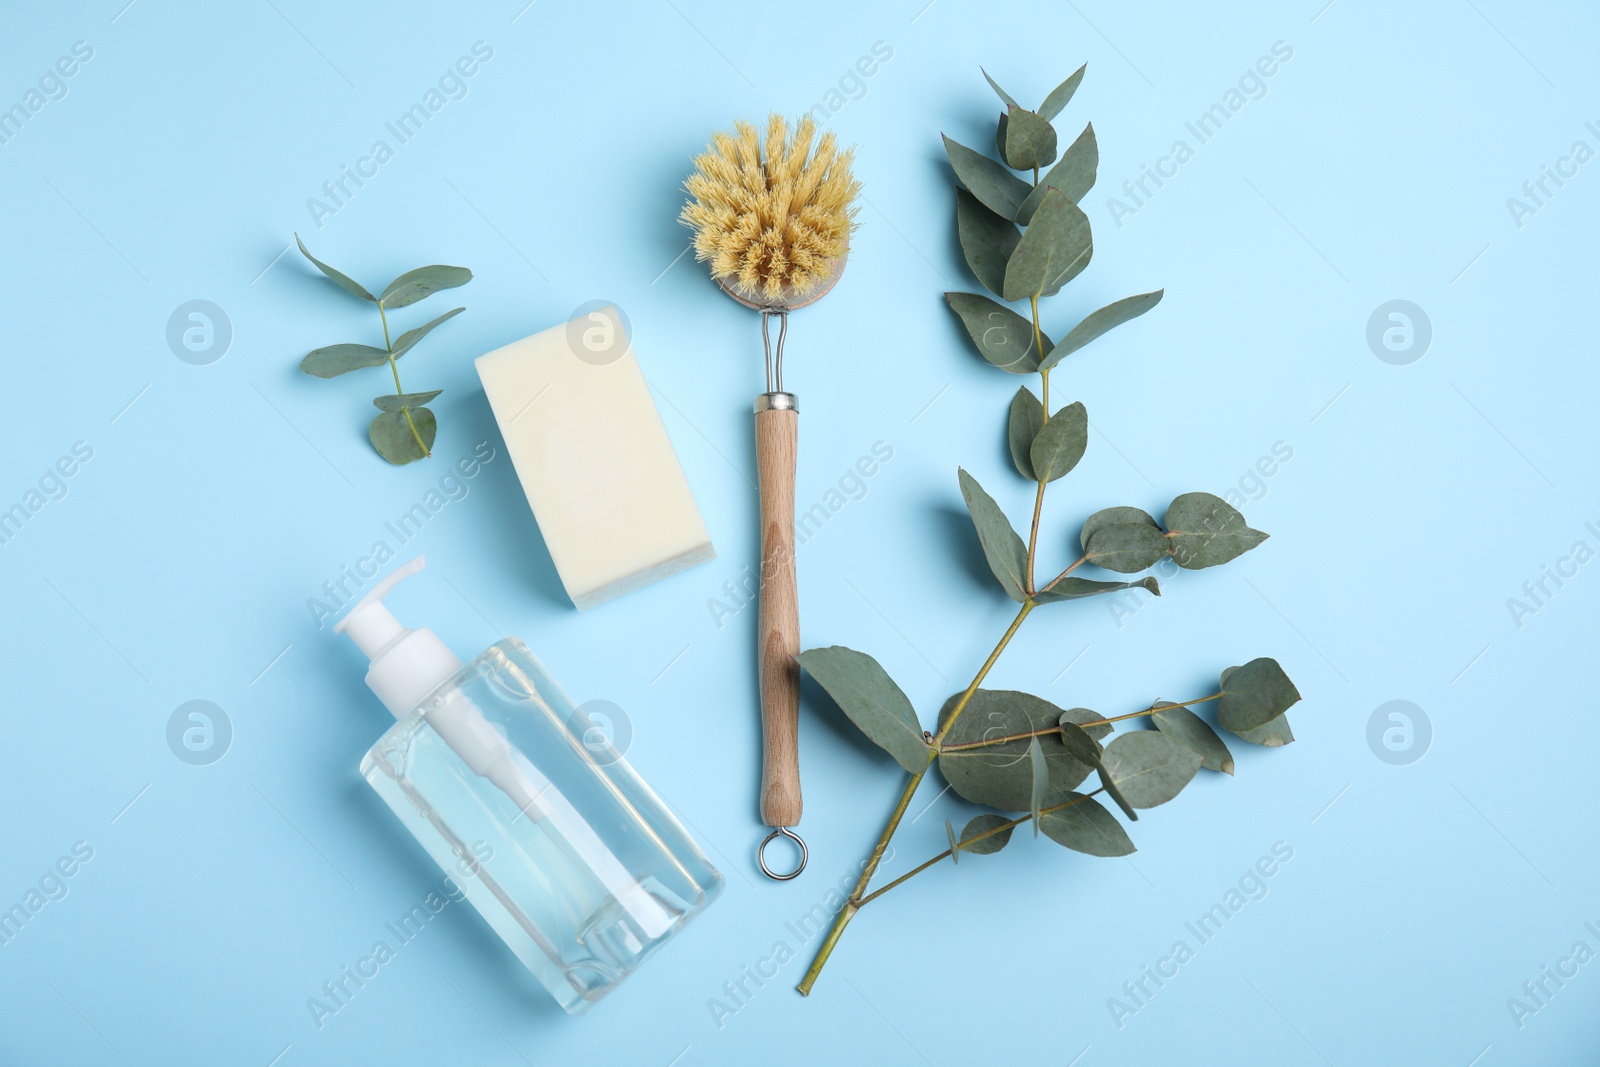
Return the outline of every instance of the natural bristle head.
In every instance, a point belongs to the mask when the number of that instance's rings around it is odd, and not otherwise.
[[[853,149],[840,152],[831,131],[818,138],[810,116],[799,119],[792,132],[782,116],[770,116],[764,136],[748,123],[737,123],[734,134],[719,132],[695,162],[696,169],[684,185],[691,198],[679,218],[695,231],[694,244],[697,259],[708,262],[714,275],[744,293],[770,302],[797,300],[837,275],[853,227],[859,185],[851,174]]]

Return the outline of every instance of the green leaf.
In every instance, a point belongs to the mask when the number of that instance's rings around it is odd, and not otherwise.
[[[383,365],[389,361],[388,353],[383,349],[357,344],[340,344],[317,349],[307,354],[298,365],[303,372],[322,378],[330,378],[359,369]]]
[[[1122,794],[1115,781],[1111,778],[1103,763],[1097,767],[1098,777],[1102,787],[1128,818],[1132,821],[1137,821],[1138,817],[1134,808]]]
[[[1008,125],[1008,114],[1003,111],[999,116],[996,133],[996,150],[1002,161],[1005,161],[1005,143]]]
[[[369,439],[378,453],[391,464],[402,465],[424,458],[430,453],[436,436],[437,424],[434,413],[426,407],[409,408],[409,422],[405,411],[383,411],[372,420],[369,429]],[[422,443],[418,444],[418,434]],[[411,429],[414,424],[416,433]]]
[[[1075,203],[1079,203],[1095,183],[1099,158],[1096,137],[1090,123],[1038,184],[1033,189],[1018,208],[1017,221],[1025,225],[1030,223],[1047,190],[1052,187],[1059,189]]]
[[[953,826],[947,818],[944,824],[947,836],[948,846],[951,856],[953,864],[959,864],[960,847]]]
[[[1258,729],[1275,720],[1301,699],[1296,688],[1276,660],[1262,656],[1242,666],[1229,668],[1222,673],[1218,722],[1224,728],[1237,734]]]
[[[830,646],[804,651],[797,658],[801,667],[821,685],[857,727],[910,773],[922,773],[928,766],[930,749],[910,701],[883,668],[870,656],[842,646]]]
[[[1084,455],[1087,443],[1087,423],[1086,410],[1082,402],[1075,402],[1057,411],[1043,426],[1034,440],[1030,450],[1030,460],[1037,479],[1042,482],[1054,481],[1072,470]]]
[[[948,292],[945,296],[949,305],[958,315],[979,352],[987,361],[1005,371],[1015,374],[1035,373],[1038,369],[1039,351],[1036,345],[1032,323],[1007,307],[979,294]],[[1049,338],[1040,334],[1045,349],[1052,347]]]
[[[1016,101],[999,86],[992,77],[987,74],[987,71],[980,67],[980,69],[991,87],[1007,106],[1009,108],[1014,108],[1019,106]]]
[[[1033,599],[1040,604],[1077,599],[1134,588],[1141,588],[1157,596],[1161,595],[1158,582],[1154,577],[1146,577],[1130,582],[1101,581],[1068,576],[1058,579],[1034,595]]]
[[[394,357],[398,358],[407,352],[439,325],[464,311],[465,307],[458,307],[421,326],[405,332],[397,339],[394,348]]]
[[[1045,765],[1042,807],[1058,803],[1088,776],[1091,767],[1071,757],[1061,741],[1059,722],[1084,714],[1092,722],[1095,715],[1080,708],[1068,713],[1040,697],[1021,692],[979,689],[974,692],[961,715],[945,735],[938,758],[940,771],[952,788],[963,799],[1008,811],[1031,811],[1038,782],[1032,757],[1033,742],[1037,741]],[[948,720],[962,694],[952,694],[940,712],[941,728]],[[981,744],[978,748],[951,748],[951,746]]]
[[[1041,403],[1027,387],[1023,385],[1014,397],[1010,409],[1008,429],[1008,443],[1013,461],[1018,471],[1026,479],[1036,481],[1030,456],[1030,450],[1043,424],[1043,411]]]
[[[327,277],[347,291],[367,301],[376,302],[376,298],[362,286],[350,277],[320,261],[309,252],[296,233],[295,240],[302,254]]]
[[[1038,110],[1039,114],[1046,119],[1053,120],[1073,97],[1084,76],[1086,68],[1086,63],[1076,71],[1047,95]]]
[[[1048,190],[1008,262],[1002,292],[1003,298],[1009,301],[1054,294],[1088,265],[1092,256],[1093,245],[1089,220],[1080,208],[1058,189]]]
[[[374,398],[373,403],[381,410],[386,412],[397,411],[404,407],[409,407],[414,410],[442,394],[442,390],[434,390],[426,392],[384,395]]]
[[[1009,843],[1014,826],[1007,825],[1012,821],[1000,815],[987,813],[974,817],[961,832],[959,851],[982,855],[997,853]],[[977,840],[982,834],[990,834]]]
[[[1137,821],[1138,817],[1133,807],[1123,795],[1115,778],[1110,774],[1104,761],[1105,751],[1098,743],[1098,738],[1106,736],[1112,731],[1109,724],[1086,726],[1082,724],[1096,721],[1099,717],[1084,709],[1075,709],[1068,716],[1064,716],[1058,725],[1064,748],[1078,761],[1090,765],[1097,771],[1102,787],[1132,821]]]
[[[1012,527],[1001,509],[974,478],[962,468],[958,472],[962,493],[992,572],[1010,597],[1020,603],[1026,599],[1027,550],[1021,539]]]
[[[1064,713],[1058,723],[1058,729],[1065,749],[1072,758],[1091,768],[1099,766],[1103,750],[1091,730],[1100,730],[1102,738],[1111,732],[1110,724],[1087,728],[1083,727],[1080,722],[1093,720],[1078,719],[1072,713]],[[1074,709],[1075,713],[1088,709]]]
[[[1038,835],[1038,822],[1049,786],[1047,764],[1039,737],[1030,738],[1028,753],[1031,780],[1030,801],[1029,811],[1034,825],[1034,837]]]
[[[1092,313],[1074,327],[1063,341],[1052,349],[1041,366],[1047,369],[1053,367],[1068,355],[1087,345],[1112,329],[1142,315],[1160,302],[1164,294],[1164,289],[1123,298]]]
[[[1136,849],[1125,830],[1112,814],[1092,798],[1073,795],[1071,806],[1042,815],[1040,828],[1045,835],[1060,845],[1079,852],[1100,857],[1120,857],[1133,853]]]
[[[1080,544],[1086,546],[1096,530],[1105,525],[1124,523],[1143,523],[1153,528],[1159,529],[1155,519],[1141,509],[1125,506],[1105,508],[1093,514],[1085,521],[1080,534]]]
[[[1175,498],[1167,510],[1164,521],[1174,560],[1179,566],[1189,569],[1201,569],[1226,563],[1266,540],[1269,535],[1248,527],[1241,513],[1215,495],[1203,492],[1190,492]]]
[[[1035,113],[1013,105],[1009,111],[1004,156],[1005,162],[1015,169],[1029,169],[1048,166],[1057,158],[1057,135],[1049,121]]]
[[[967,190],[958,188],[956,192],[958,233],[961,246],[968,265],[981,284],[998,296],[1001,292],[1007,260],[1022,236],[1015,224],[1001,217],[986,207]]]
[[[1089,562],[1107,569],[1123,573],[1134,573],[1152,566],[1168,554],[1169,544],[1162,532],[1154,526],[1139,522],[1099,524],[1082,546]]]
[[[1007,220],[1014,219],[1019,206],[1032,190],[1032,186],[1011,172],[1001,163],[956,142],[947,137],[943,138],[948,157],[957,177],[978,200]]]
[[[1202,757],[1202,766],[1207,769],[1233,775],[1235,766],[1231,752],[1210,725],[1188,708],[1159,700],[1154,706],[1161,709],[1150,717],[1157,729],[1191,748]]]
[[[1139,731],[1120,735],[1107,745],[1102,760],[1103,770],[1132,808],[1151,809],[1172,799],[1188,784],[1202,764],[1202,755],[1186,745],[1158,731]]]
[[[395,279],[384,291],[379,299],[385,308],[393,309],[409,306],[437,292],[462,286],[471,281],[474,275],[467,268],[435,264],[409,271]]]
[[[1238,737],[1248,742],[1268,747],[1279,747],[1293,742],[1294,738],[1287,716],[1283,714],[1264,725],[1253,730],[1233,731]]]

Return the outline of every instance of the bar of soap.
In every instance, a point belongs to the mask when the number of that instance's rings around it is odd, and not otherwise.
[[[607,306],[479,357],[475,365],[519,478],[566,591],[581,611],[715,557],[714,548],[615,306]]]

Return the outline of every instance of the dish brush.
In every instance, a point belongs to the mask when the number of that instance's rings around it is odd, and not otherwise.
[[[690,199],[679,219],[693,229],[696,259],[708,264],[715,283],[742,305],[760,312],[766,364],[766,390],[755,399],[755,433],[760,509],[760,576],[758,622],[758,679],[762,712],[763,756],[760,808],[763,824],[775,828],[758,848],[758,861],[765,874],[780,881],[797,876],[807,863],[806,845],[792,829],[801,820],[802,804],[798,761],[799,625],[795,561],[794,489],[798,440],[798,403],[783,385],[783,359],[789,313],[816,302],[836,284],[845,266],[860,187],[852,174],[853,149],[840,150],[833,132],[818,135],[812,119],[803,116],[792,127],[782,116],[771,115],[763,136],[751,123],[737,122],[733,133],[717,132],[684,185]],[[780,836],[790,838],[801,851],[798,866],[788,874],[775,874],[763,858],[766,846]],[[768,325],[779,320],[775,348]]]

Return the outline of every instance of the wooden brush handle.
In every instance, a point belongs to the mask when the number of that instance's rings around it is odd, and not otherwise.
[[[802,802],[798,762],[799,646],[798,598],[794,554],[794,510],[798,414],[788,393],[764,394],[763,402],[787,402],[789,407],[758,410],[755,415],[761,530],[761,560],[758,629],[758,675],[762,714],[763,762],[760,807],[764,824],[776,827],[793,827],[801,820]]]

